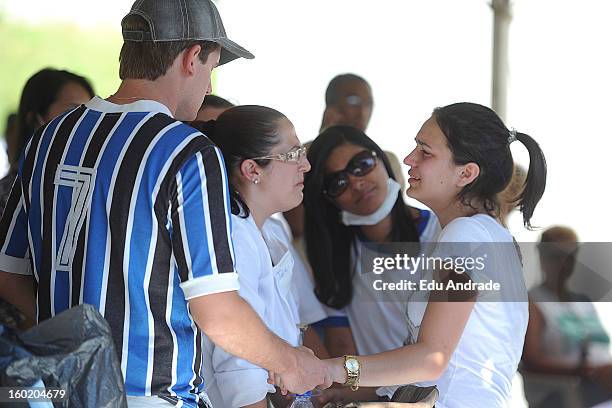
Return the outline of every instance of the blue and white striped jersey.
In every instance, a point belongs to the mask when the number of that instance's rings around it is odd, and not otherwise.
[[[157,395],[183,402],[196,402],[203,387],[201,372],[201,335],[188,309],[187,299],[238,288],[231,237],[230,210],[226,173],[220,150],[202,133],[173,118],[165,105],[152,101],[140,101],[125,105],[116,105],[96,97],[86,104],[56,118],[35,133],[25,150],[17,177],[0,224],[0,271],[34,275],[38,320],[44,320],[72,306],[84,303],[95,305],[110,324],[129,396]]]

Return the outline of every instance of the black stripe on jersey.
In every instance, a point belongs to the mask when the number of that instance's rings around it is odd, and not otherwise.
[[[170,395],[168,388],[172,382],[172,363],[174,346],[170,329],[166,322],[167,304],[170,296],[169,277],[174,271],[172,264],[172,244],[169,233],[166,227],[169,203],[167,195],[160,192],[157,196],[154,205],[154,210],[158,225],[157,238],[148,291],[151,311],[154,325],[154,351],[152,373],[151,391],[152,395]]]
[[[201,331],[197,328],[196,343],[196,349],[195,353],[194,366],[193,368],[196,375],[194,383],[194,386],[191,391],[193,393],[198,393],[198,387],[203,383],[203,379],[201,375],[202,357],[202,338]]]
[[[173,175],[172,180],[164,180],[169,189],[169,200],[171,204],[171,215],[173,227],[173,234],[172,239],[175,258],[177,262],[180,277],[182,282],[188,281],[188,276],[189,270],[184,249],[187,244],[182,242],[181,226],[180,217],[178,211],[178,194],[175,175],[179,172],[185,161],[199,151],[203,158],[212,156],[217,157],[213,146],[209,139],[202,137],[193,140],[184,150],[184,152],[191,151],[191,156],[185,155],[183,162],[178,161],[179,157],[174,161],[168,174]],[[209,208],[212,226],[214,218],[225,217],[224,213],[218,212],[219,208],[213,208],[211,204]],[[212,189],[221,195],[220,202],[223,202],[222,189]],[[215,230],[213,228],[213,241],[217,241],[214,238]],[[217,160],[215,165],[219,168],[220,164]],[[227,235],[226,231],[223,229],[222,234]],[[206,165],[206,159],[202,160]],[[210,188],[206,191],[210,194]],[[212,183],[205,183],[209,186]]]
[[[211,218],[211,232],[213,237],[221,236],[227,238],[229,227],[226,222],[227,218],[225,212],[226,205],[223,190],[226,187],[218,183],[207,183],[207,193]],[[231,254],[229,238],[224,239],[213,239],[214,249],[217,268],[219,273],[234,272],[233,260]],[[213,149],[202,152],[202,158],[207,179],[222,180],[222,169],[223,165]]]
[[[178,204],[177,193],[176,175],[187,160],[191,158],[198,152],[211,146],[209,139],[202,137],[197,137],[186,145],[180,153],[174,158],[162,182],[154,207],[159,229],[149,287],[150,306],[155,326],[154,351],[151,390],[152,394],[169,396],[168,388],[172,380],[172,365],[167,363],[172,360],[173,350],[173,343],[169,327],[165,324],[166,302],[169,290],[168,286],[169,280],[168,273],[173,273],[173,269],[168,270],[171,261],[172,249],[179,268],[179,277],[182,283],[188,279],[188,275],[180,230],[175,230],[180,224],[175,210]],[[172,237],[170,237],[166,225],[169,206],[173,209],[172,221],[173,225]],[[201,356],[201,347],[199,339],[196,349],[196,356]],[[160,291],[165,288],[165,296],[159,296]]]
[[[55,200],[55,189],[54,180],[57,167],[62,157],[64,150],[68,148],[67,141],[77,122],[87,109],[82,105],[70,113],[69,113],[61,125],[52,141],[46,156],[46,164],[40,186],[43,190],[43,205],[42,224],[43,228],[42,239],[42,245],[39,276],[39,284],[40,290],[38,294],[39,314],[39,322],[51,317],[51,287],[50,283],[52,266],[56,257],[55,248],[52,248],[53,218],[53,207]],[[39,160],[44,159],[39,156]]]
[[[122,356],[123,344],[124,319],[126,304],[123,266],[125,245],[132,237],[126,237],[132,192],[136,187],[136,179],[139,167],[144,165],[143,156],[152,141],[162,129],[176,121],[165,114],[156,114],[144,123],[133,138],[122,160],[118,163],[119,169],[113,190],[108,194],[112,194],[111,207],[109,217],[111,238],[110,243],[110,258],[106,298],[105,317],[111,327],[117,352]]]
[[[21,177],[21,182],[23,191],[25,207],[29,210],[30,205],[29,188],[35,164],[36,152],[41,142],[44,131],[48,125],[47,126],[43,126],[36,131],[31,140],[30,146],[24,159],[23,165],[23,169]]]
[[[104,115],[89,143],[87,150],[84,155],[81,166],[87,168],[94,168],[99,156],[103,153],[101,149],[106,140],[111,137],[110,133],[113,128],[121,116],[121,113],[110,113]],[[81,285],[86,244],[86,236],[87,226],[89,222],[89,213],[88,213],[78,234],[77,244],[72,262],[71,275],[72,279],[71,294],[71,306],[75,306],[79,304],[80,300]]]
[[[178,197],[178,190],[176,177],[172,177],[170,184],[171,191],[169,200],[171,207],[172,237],[171,237],[174,255],[178,268],[178,272],[181,282],[186,282],[188,279],[189,268],[187,262],[187,257],[185,251],[185,245],[189,243],[183,243],[183,236],[181,227],[180,216],[178,210],[179,206]],[[177,168],[176,172],[170,173],[167,173],[176,176],[179,170]]]
[[[14,216],[15,211],[19,204],[21,196],[21,184],[19,181],[19,176],[14,181],[9,197],[3,211],[2,217],[0,225],[0,247],[2,247],[7,239],[9,239],[8,235],[11,223]]]

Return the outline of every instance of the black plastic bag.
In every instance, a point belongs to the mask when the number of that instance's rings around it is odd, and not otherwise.
[[[67,398],[63,401],[53,403],[54,407],[87,407],[106,408],[127,407],[123,378],[109,327],[102,315],[92,305],[81,305],[72,308],[22,333],[17,333],[5,328],[0,328],[0,387],[29,387],[38,386],[41,380],[46,388],[57,388],[65,390]]]

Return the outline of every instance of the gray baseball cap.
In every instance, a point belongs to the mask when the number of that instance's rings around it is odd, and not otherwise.
[[[149,41],[156,42],[202,40],[214,42],[222,46],[219,66],[240,57],[251,59],[255,56],[238,44],[228,39],[218,10],[211,0],[136,0],[130,11],[122,20],[122,33],[124,41],[140,42]],[[124,26],[126,18],[133,15],[141,16],[149,24],[149,30],[145,31],[137,30],[127,31]]]

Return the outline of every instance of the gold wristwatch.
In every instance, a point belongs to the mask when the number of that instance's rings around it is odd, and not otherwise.
[[[359,388],[360,366],[360,362],[356,356],[348,355],[344,355],[344,368],[347,375],[347,379],[344,385],[351,387],[351,390],[355,391]]]

